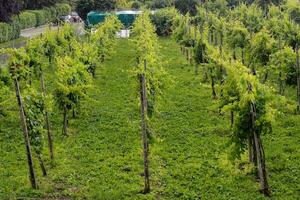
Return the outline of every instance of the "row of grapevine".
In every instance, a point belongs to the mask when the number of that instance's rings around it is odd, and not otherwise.
[[[49,31],[40,37],[31,40],[25,48],[17,49],[3,49],[0,53],[9,55],[7,70],[0,70],[0,91],[1,95],[0,104],[0,108],[1,115],[5,115],[7,111],[4,106],[11,100],[11,96],[13,85],[15,89],[15,94],[18,104],[25,144],[29,171],[29,175],[32,188],[37,189],[38,185],[34,164],[33,154],[35,155],[38,161],[44,176],[48,175],[43,159],[43,137],[47,132],[50,159],[54,160],[54,149],[51,125],[51,117],[54,113],[54,105],[62,112],[62,131],[63,135],[68,136],[68,121],[70,112],[73,111],[73,116],[80,112],[80,106],[83,99],[90,99],[87,92],[93,83],[92,79],[95,74],[96,67],[101,65],[103,58],[109,56],[112,51],[116,33],[121,27],[120,23],[114,16],[106,18],[108,19],[97,28],[96,33],[90,36],[93,41],[93,43],[82,38],[78,38],[71,26],[66,25],[57,31]],[[53,91],[47,87],[54,79],[56,83]],[[54,76],[45,76],[46,73]]]
[[[149,143],[148,141],[150,130],[148,122],[157,108],[157,100],[162,94],[162,90],[164,86],[164,80],[166,80],[166,74],[162,66],[162,61],[159,52],[158,38],[155,33],[155,29],[150,19],[149,13],[150,12],[146,11],[138,16],[133,26],[132,32],[133,36],[132,42],[134,43],[137,66],[133,71],[138,78],[139,85],[139,89],[141,117],[141,127],[143,146],[144,172],[144,193],[150,193],[149,157],[148,159],[149,151]]]
[[[174,21],[174,35],[176,40],[182,45],[181,49],[194,49],[194,55],[195,73],[198,74],[198,67],[202,65],[203,77],[204,81],[209,81],[211,85],[213,99],[219,99],[220,105],[220,114],[229,110],[231,118],[232,141],[234,145],[233,157],[237,158],[248,149],[249,157],[249,162],[256,166],[262,192],[269,197],[270,191],[268,184],[266,171],[264,150],[261,135],[272,132],[272,123],[274,110],[272,105],[274,105],[278,99],[270,86],[274,82],[270,77],[277,77],[278,91],[279,95],[284,95],[286,84],[297,84],[297,95],[298,101],[297,112],[299,112],[300,100],[299,91],[300,87],[299,83],[300,77],[298,48],[300,41],[300,29],[289,17],[287,13],[274,6],[270,6],[268,15],[264,17],[263,13],[255,4],[248,6],[242,4],[233,10],[229,10],[226,17],[222,17],[218,10],[212,10],[202,7],[198,7],[198,14],[194,17],[190,17],[188,14],[184,16],[178,16]],[[190,61],[190,55],[186,58]]]

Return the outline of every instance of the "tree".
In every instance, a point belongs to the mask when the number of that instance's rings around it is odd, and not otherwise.
[[[236,51],[239,49],[241,49],[241,55],[242,53],[241,59],[243,64],[245,64],[245,49],[250,43],[249,39],[250,35],[247,29],[241,24],[235,23],[237,24],[233,24],[230,26],[228,26],[227,39],[227,43],[228,43],[230,48],[234,51],[233,56],[234,60],[236,57]]]
[[[57,59],[57,73],[56,71],[57,78],[57,85],[55,91],[55,99],[59,109],[63,111],[63,126],[62,133],[66,136],[68,136],[68,112],[76,107],[79,107],[82,99],[87,97],[86,91],[90,86],[90,76],[87,71],[83,63],[79,61],[68,56]]]
[[[116,0],[95,0],[94,3],[94,9],[100,11],[110,11],[115,9],[116,7]]]
[[[152,114],[156,109],[157,98],[161,95],[164,84],[164,79],[166,75],[161,65],[161,62],[159,54],[159,48],[157,35],[155,33],[155,29],[153,25],[150,20],[149,12],[146,11],[139,15],[134,23],[132,32],[133,37],[133,41],[136,53],[137,66],[135,70],[134,69],[135,74],[138,78],[139,83],[139,87],[141,122],[141,131],[143,146],[144,174],[144,193],[150,193],[150,185],[149,162],[148,156],[149,152],[149,145],[148,141],[149,133],[148,121]]]
[[[249,31],[251,35],[258,32],[262,29],[263,25],[262,26],[263,18],[263,11],[255,4],[248,6],[244,4],[241,4],[233,11],[232,16],[233,20],[240,21],[241,21],[248,30]]]
[[[90,43],[86,43],[86,42],[82,44],[81,53],[82,53],[80,57],[79,58],[81,62],[85,65],[88,72],[95,78],[96,74],[96,68],[99,64],[97,57],[98,58],[97,52],[95,50],[95,46]]]
[[[32,155],[30,141],[29,136],[28,127],[25,114],[25,108],[23,103],[23,99],[21,94],[20,81],[25,78],[28,74],[28,67],[30,60],[24,49],[12,50],[14,49],[9,49],[4,51],[4,52],[9,54],[10,55],[9,62],[8,64],[11,77],[14,83],[16,95],[16,97],[18,104],[20,116],[20,120],[23,132],[25,146],[26,152],[29,171],[29,177],[31,185],[33,189],[38,189],[38,186],[36,178],[36,174],[34,169],[34,165]]]
[[[105,21],[97,26],[94,34],[91,35],[91,40],[97,53],[99,59],[101,63],[105,61],[106,58],[110,56],[113,52],[114,46],[116,42],[116,32],[120,30],[122,26],[121,22],[118,19],[115,15],[111,15],[111,16],[106,17]]]
[[[201,39],[199,40],[198,40],[194,49],[194,56],[195,66],[196,64],[195,69],[195,74],[198,75],[198,65],[207,63],[207,59],[206,48],[207,50],[206,43]],[[207,79],[207,75],[205,69],[204,72],[204,79]]]
[[[278,90],[280,95],[284,95],[286,83],[291,81],[291,79],[297,80],[296,79],[296,72],[295,65],[296,55],[292,48],[288,47],[284,47],[284,48],[279,50],[271,55],[270,56],[270,63],[272,71],[274,71],[275,74],[278,78]]]
[[[185,14],[190,13],[190,15],[195,16],[197,13],[197,8],[198,2],[195,0],[175,0],[174,4],[176,9],[178,9],[180,13]]]
[[[248,69],[244,66],[237,62],[233,63],[229,63],[225,62],[224,64],[227,74],[227,79],[223,88],[224,92],[222,99],[224,105],[223,110],[230,110],[235,112],[236,116],[232,128],[232,141],[233,145],[232,158],[239,158],[242,153],[245,152],[248,146],[249,159],[250,163],[254,163],[257,168],[258,175],[260,182],[261,190],[266,196],[270,196],[270,191],[268,183],[265,162],[265,157],[263,145],[261,137],[264,134],[268,134],[272,132],[272,110],[270,106],[272,98],[269,89],[258,81],[257,77],[248,72]]]
[[[38,159],[43,175],[43,176],[47,176],[47,173],[46,168],[44,164],[42,156],[43,144],[43,135],[46,130],[44,129],[45,101],[43,94],[37,92],[32,88],[27,90],[25,100],[24,102],[25,106],[25,113],[30,141],[30,143]]]
[[[40,9],[44,7],[48,7],[53,5],[59,2],[61,2],[61,0],[24,0],[24,8],[29,9]]]
[[[87,18],[87,14],[91,11],[95,9],[94,5],[94,1],[92,0],[79,0],[76,6],[76,11],[77,11],[79,16],[83,19],[85,20]]]
[[[14,14],[18,14],[21,8],[22,4],[17,0],[8,0],[10,1],[4,0],[0,0],[0,22],[9,22],[11,20],[11,16]]]
[[[251,57],[250,65],[252,69],[253,74],[256,74],[256,66],[259,66],[264,74],[263,80],[263,83],[267,81],[269,69],[267,68],[270,57],[270,55],[276,50],[275,41],[270,35],[268,31],[264,29],[261,30],[261,31],[254,35],[253,39],[251,40],[250,49],[250,59]]]
[[[154,25],[155,25],[156,29],[156,34],[160,36],[167,36],[171,35],[174,23],[174,21],[178,14],[176,9],[172,8],[164,8],[166,9],[161,9],[156,12],[152,15],[151,16],[151,20]]]
[[[151,8],[154,9],[159,9],[163,8],[170,7],[172,3],[170,0],[154,0],[151,4]]]
[[[206,1],[204,7],[209,10],[209,11],[214,13],[219,16],[226,16],[228,8],[228,6],[227,8],[228,2],[225,0],[215,0],[213,1]]]
[[[32,40],[31,40],[26,47],[27,52],[31,60],[30,62],[30,66],[31,70],[35,76],[39,79],[43,98],[41,98],[41,102],[42,101],[46,98],[49,97],[46,93],[45,82],[44,73],[45,67],[47,67],[51,64],[46,62],[50,60],[45,55],[45,50],[42,45],[44,41],[43,38],[37,38]],[[44,105],[42,110],[45,118],[45,126],[47,130],[49,150],[51,159],[54,159],[53,141],[52,138],[51,126],[49,116],[49,109],[46,109],[47,106],[45,106],[46,102],[44,102],[40,103]],[[49,104],[47,108],[51,107]],[[40,163],[42,163],[41,160]]]

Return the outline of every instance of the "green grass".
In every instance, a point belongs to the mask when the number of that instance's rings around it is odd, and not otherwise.
[[[229,149],[228,143],[230,139],[229,120],[227,115],[219,116],[216,107],[217,102],[211,99],[210,85],[201,83],[201,77],[195,77],[193,67],[188,64],[180,53],[179,48],[172,39],[159,39],[162,47],[162,55],[167,62],[166,70],[173,79],[173,83],[164,92],[164,97],[159,104],[159,112],[154,115],[150,124],[151,130],[150,153],[151,193],[146,195],[141,194],[143,187],[143,168],[141,136],[139,129],[139,104],[137,78],[131,74],[131,70],[134,66],[134,53],[128,40],[119,40],[115,55],[97,70],[97,76],[94,82],[95,87],[89,92],[95,101],[87,101],[82,104],[82,111],[78,117],[70,120],[70,137],[62,137],[61,128],[62,115],[57,109],[51,117],[54,134],[55,146],[55,163],[47,161],[48,177],[42,177],[36,161],[40,190],[30,190],[23,139],[19,123],[16,105],[7,118],[0,118],[0,199],[32,198],[45,199],[109,199],[113,200],[122,199],[209,199],[266,199],[259,191],[259,185],[255,179],[250,166],[245,162],[246,155],[235,165],[228,161],[227,157]],[[274,199],[293,200],[300,197],[300,146],[300,117],[289,114],[282,114],[277,117],[274,126],[274,133],[263,137],[270,185]],[[52,73],[48,73],[46,78],[48,90],[52,90],[54,82]],[[47,146],[45,142],[45,154],[44,158],[48,160]]]

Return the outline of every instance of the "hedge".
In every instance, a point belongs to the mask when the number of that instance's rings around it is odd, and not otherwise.
[[[34,14],[35,14],[36,19],[36,23],[35,26],[40,26],[45,24],[50,21],[50,17],[49,17],[50,15],[48,11],[46,10],[31,10],[33,11],[29,11]]]
[[[20,34],[20,30],[19,25],[14,23],[10,24],[4,23],[0,23],[0,43],[8,41],[14,39],[18,38]]]
[[[40,26],[52,21],[54,21],[59,17],[64,15],[68,15],[71,11],[71,9],[70,5],[61,3],[48,8],[45,8],[41,10],[27,10],[22,12],[18,16],[14,16],[11,23],[10,24],[4,23],[0,23],[0,43],[8,41],[14,39],[18,38],[20,35],[20,30],[24,29],[29,28]]]
[[[22,12],[19,16],[15,16],[13,20],[16,21],[18,21],[20,26],[20,29],[24,29],[34,27],[37,25],[37,19],[35,14],[29,11],[26,11]]]
[[[70,5],[66,4],[56,4],[55,6],[57,13],[56,17],[57,16],[60,16],[67,15],[71,12],[71,8]]]

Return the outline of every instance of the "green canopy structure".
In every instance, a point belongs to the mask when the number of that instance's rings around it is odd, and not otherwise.
[[[141,13],[141,11],[126,10],[128,11],[119,11],[110,13],[104,12],[97,12],[93,11],[87,14],[87,22],[89,26],[93,26],[99,23],[100,23],[104,22],[105,18],[105,17],[110,15],[115,14],[124,26],[126,28],[130,27],[133,23],[134,22],[137,15]]]
[[[97,12],[91,11],[93,12],[89,12],[87,16],[87,24],[90,26],[96,25],[96,24],[104,22],[106,16],[110,15],[110,13],[101,12]]]

